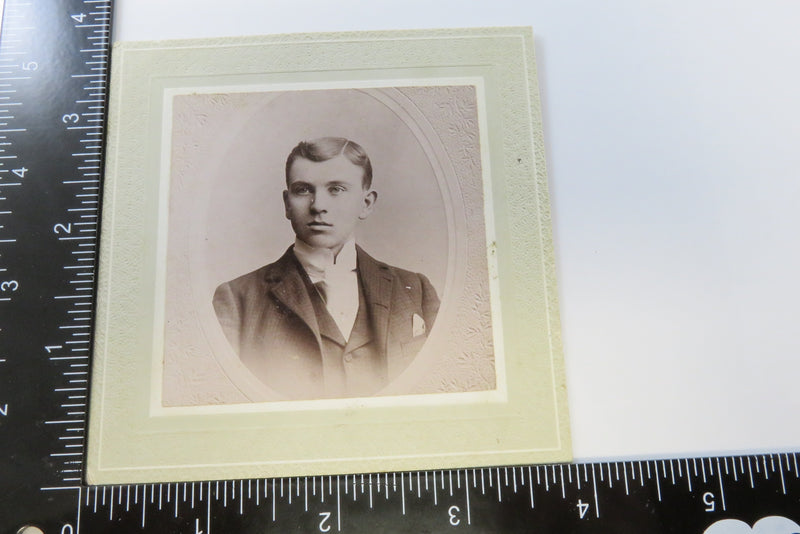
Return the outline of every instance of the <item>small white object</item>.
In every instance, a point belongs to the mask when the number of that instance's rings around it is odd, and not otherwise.
[[[426,334],[426,325],[424,319],[419,315],[415,313],[412,318],[412,333],[414,337]]]

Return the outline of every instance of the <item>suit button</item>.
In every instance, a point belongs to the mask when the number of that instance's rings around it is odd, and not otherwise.
[[[344,356],[344,360],[347,364],[348,363],[352,362],[353,358],[353,355],[348,353]]]

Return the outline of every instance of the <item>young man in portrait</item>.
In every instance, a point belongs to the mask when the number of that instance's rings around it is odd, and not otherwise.
[[[267,386],[289,399],[333,398],[374,395],[398,376],[414,358],[426,340],[438,312],[439,298],[426,276],[391,266],[372,258],[355,241],[355,229],[372,214],[378,195],[372,187],[372,165],[361,145],[340,137],[326,137],[299,143],[288,156],[285,169],[286,189],[283,193],[284,211],[296,236],[294,244],[275,262],[217,287],[212,303],[225,335],[243,363]]]

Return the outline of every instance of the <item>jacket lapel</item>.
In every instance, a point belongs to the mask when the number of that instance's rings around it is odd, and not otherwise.
[[[355,322],[346,345],[345,352],[350,352],[359,348],[373,340],[374,334],[369,321],[369,310],[365,296],[365,292],[363,288],[363,284],[359,284],[359,307]]]
[[[320,330],[314,308],[309,296],[301,269],[290,248],[280,259],[266,281],[269,292],[285,306],[307,324],[320,343]]]
[[[364,297],[373,322],[374,335],[376,346],[382,356],[386,357],[388,332],[392,295],[393,277],[388,268],[378,262],[357,246],[357,263],[364,293]]]

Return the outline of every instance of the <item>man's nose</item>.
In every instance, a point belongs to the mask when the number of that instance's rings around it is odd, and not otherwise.
[[[323,192],[319,193],[315,193],[312,197],[311,208],[312,211],[317,212],[327,211],[327,207],[329,199],[327,195]]]

